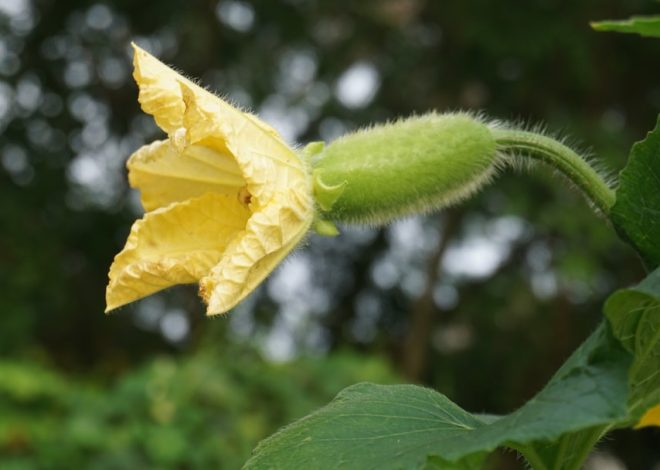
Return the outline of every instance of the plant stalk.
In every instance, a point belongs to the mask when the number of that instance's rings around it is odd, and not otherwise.
[[[554,139],[537,133],[512,129],[494,129],[493,132],[500,151],[509,154],[517,154],[538,160],[551,166],[559,171],[578,187],[592,204],[609,219],[610,210],[616,200],[615,193],[596,170],[583,158],[570,148]]]

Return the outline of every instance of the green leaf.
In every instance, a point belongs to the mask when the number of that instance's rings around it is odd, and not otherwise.
[[[611,219],[619,233],[636,248],[651,269],[660,265],[660,118],[655,129],[647,134],[645,139],[633,145],[627,166],[620,172],[619,186],[616,193],[617,199],[611,211]]]
[[[651,407],[660,403],[660,267],[635,287],[616,291],[607,301],[605,307],[605,313],[611,324],[615,336],[619,339],[626,349],[633,353],[633,363],[629,372],[630,388],[629,404],[630,408],[630,422],[635,423],[644,412]]]
[[[652,37],[660,37],[660,16],[634,16],[627,20],[591,22],[592,28],[598,31],[611,31],[625,33],[635,33],[643,36]]]
[[[448,449],[457,448],[469,440],[469,435],[484,424],[440,394],[430,389],[412,385],[398,385],[386,386],[362,383],[344,389],[329,405],[284,429],[259,445],[252,459],[246,464],[246,468],[364,468],[418,468],[426,462],[427,455],[435,454],[439,446]],[[477,454],[477,469],[481,458]]]
[[[612,336],[604,322],[569,359],[541,392],[515,412],[498,419],[491,416],[486,419],[467,413],[443,395],[428,389],[411,385],[383,386],[365,383],[352,386],[342,391],[329,405],[283,429],[258,445],[245,468],[324,468],[444,468],[451,463],[456,468],[479,468],[487,453],[503,445],[516,448],[527,454],[533,452],[535,443],[540,443],[545,451],[537,456],[541,462],[554,461],[556,455],[545,448],[565,433],[592,432],[594,427],[619,421],[626,418],[627,376],[630,356]]]

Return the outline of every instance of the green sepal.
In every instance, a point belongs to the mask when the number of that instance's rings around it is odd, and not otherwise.
[[[324,211],[330,211],[335,203],[343,193],[347,183],[345,180],[339,184],[333,185],[329,185],[323,182],[322,177],[322,170],[315,169],[312,173],[314,198],[319,208]]]
[[[310,159],[315,156],[319,154],[324,150],[325,146],[325,141],[315,141],[309,143],[303,148],[302,153],[306,159]]]
[[[331,221],[320,218],[317,216],[313,223],[313,228],[317,234],[322,236],[333,237],[337,236],[340,234],[339,230],[335,224]]]

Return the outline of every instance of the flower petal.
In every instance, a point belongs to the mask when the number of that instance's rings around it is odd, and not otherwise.
[[[133,225],[124,250],[116,256],[109,273],[110,280],[106,294],[107,311],[111,310],[175,284],[194,283],[208,273],[213,266],[217,264],[226,248],[236,236],[243,231],[249,216],[249,210],[239,203],[237,199],[224,195],[208,193],[200,197],[171,205],[147,214]]]
[[[254,116],[236,109],[217,97],[195,86],[191,86],[184,80],[180,84],[185,105],[185,111],[183,124],[187,132],[187,138],[190,143],[199,143],[216,149],[221,152],[230,152],[236,160],[247,183],[248,190],[262,208],[266,205],[276,193],[287,192],[294,180],[310,185],[308,173],[302,160],[291,148],[287,146],[277,132]]]
[[[183,98],[182,85],[193,93],[197,99],[214,103],[217,108],[221,110],[222,118],[231,121],[238,119],[249,123],[260,132],[268,135],[272,138],[278,140],[286,147],[280,136],[274,129],[255,117],[232,106],[213,94],[204,89],[166,65],[155,57],[133,43],[134,55],[134,78],[139,88],[138,100],[145,112],[154,116],[157,123],[167,134],[172,134],[183,126],[186,107]]]
[[[200,145],[186,146],[181,153],[170,139],[156,142],[138,149],[128,160],[129,180],[132,187],[141,189],[142,206],[148,211],[210,192],[234,195],[246,184],[234,159],[230,156]]]
[[[646,411],[635,427],[637,429],[639,428],[653,426],[660,427],[660,404],[659,404],[652,407]]]
[[[134,78],[139,87],[139,95],[138,100],[146,113],[153,115],[159,127],[169,134],[181,127],[185,109],[178,81],[184,78],[151,55],[134,44]]]
[[[209,275],[200,280],[200,294],[208,305],[207,314],[212,315],[226,312],[248,295],[304,237],[312,222],[312,211],[300,213],[278,202],[270,205],[252,216],[246,225],[246,231],[236,238],[227,248],[220,262],[212,270]]]

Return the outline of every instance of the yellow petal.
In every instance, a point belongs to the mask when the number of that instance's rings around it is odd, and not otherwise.
[[[200,294],[208,305],[207,314],[212,315],[226,312],[248,295],[302,239],[309,229],[312,219],[311,213],[299,213],[277,201],[251,217],[244,232],[234,239],[227,249],[218,265],[214,267],[209,275],[200,280]]]
[[[146,211],[166,206],[173,202],[180,201],[199,196],[207,192],[211,192],[234,195],[246,184],[234,159],[230,156],[200,145],[187,145],[180,151],[175,144],[168,139],[144,146],[134,153],[127,162],[131,187],[140,188],[142,204]]]
[[[181,85],[192,92],[198,99],[214,101],[216,106],[222,109],[223,117],[232,120],[236,118],[247,121],[253,127],[273,138],[281,141],[281,137],[274,129],[250,114],[242,112],[186,78],[138,46],[133,43],[134,55],[134,78],[139,87],[139,94],[138,99],[144,111],[154,117],[158,125],[170,135],[183,126],[183,116],[186,108],[183,98]]]
[[[110,281],[106,293],[106,312],[175,284],[192,283],[197,281],[209,272],[212,267],[218,263],[228,245],[244,229],[250,213],[236,198],[218,194],[208,193],[199,197],[148,213],[133,225],[124,250],[116,256],[109,274]]]
[[[205,93],[210,96],[214,96],[166,65],[150,54],[133,43],[134,55],[134,69],[133,76],[139,88],[138,100],[144,112],[153,116],[158,126],[170,135],[174,134],[183,124],[183,119],[185,107],[180,86],[181,82],[201,95]]]
[[[660,427],[660,404],[659,404],[647,410],[635,427],[635,428],[639,428],[651,426],[655,426]]]
[[[144,111],[149,114],[153,115],[158,125],[169,134],[181,127],[185,108],[181,95],[179,81],[182,77],[170,68],[134,44],[134,78],[139,87],[139,95],[138,99]]]
[[[185,81],[180,82],[185,107],[184,124],[189,142],[203,144],[223,152],[227,151],[233,155],[247,184],[247,188],[260,206],[265,206],[275,194],[289,191],[294,180],[309,186],[309,177],[305,165],[299,156],[289,147],[284,142],[276,131],[255,117],[231,106],[217,97],[196,86],[191,86]]]

